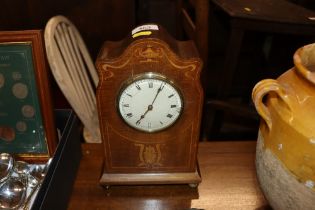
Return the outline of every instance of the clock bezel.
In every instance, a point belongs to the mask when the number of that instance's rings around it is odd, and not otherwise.
[[[151,72],[146,72],[135,75],[123,82],[119,90],[119,92],[116,98],[116,109],[118,114],[124,123],[130,127],[130,128],[146,133],[155,133],[163,131],[171,127],[178,122],[181,117],[182,114],[184,109],[184,98],[182,93],[174,81],[174,80],[171,79],[162,74],[155,72],[153,72],[149,71]],[[176,119],[171,123],[166,126],[159,129],[148,130],[142,129],[129,123],[125,119],[120,111],[119,104],[120,99],[124,90],[132,84],[144,79],[156,79],[162,81],[163,81],[173,87],[177,93],[180,99],[181,104],[181,108],[179,113]]]

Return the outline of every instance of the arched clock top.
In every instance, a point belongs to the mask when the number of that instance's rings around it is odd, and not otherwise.
[[[199,56],[198,51],[192,40],[183,41],[179,41],[170,36],[166,30],[162,26],[158,26],[158,30],[152,30],[152,34],[145,36],[141,36],[133,38],[131,33],[127,35],[124,40],[120,41],[106,41],[103,46],[97,58],[97,62],[102,61],[110,62],[109,61],[115,62],[124,58],[122,57],[130,57],[135,51],[134,47],[141,51],[142,55],[147,58],[150,56],[160,56],[159,49],[171,54],[179,59],[189,60],[190,59],[195,59],[200,60]]]
[[[139,68],[141,69],[143,65],[147,68],[167,68],[171,67],[175,70],[179,70],[184,71],[185,76],[195,79],[199,79],[200,74],[202,67],[202,63],[199,57],[182,58],[174,53],[171,49],[165,42],[155,39],[147,38],[149,39],[145,39],[137,40],[128,47],[126,49],[123,54],[118,57],[110,59],[108,58],[102,58],[97,61],[97,67],[99,71],[100,80],[109,78],[118,73],[117,71],[125,69],[132,69]],[[192,46],[194,46],[191,42]]]

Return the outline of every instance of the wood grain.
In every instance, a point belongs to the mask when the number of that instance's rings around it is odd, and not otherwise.
[[[103,160],[103,149],[97,144],[82,144],[83,155],[71,198],[68,208],[69,210],[92,209],[100,209],[121,210],[119,209],[144,210],[158,209],[165,210],[188,209],[192,208],[201,209],[225,209],[249,209],[270,209],[260,190],[256,177],[254,162],[255,150],[256,141],[242,141],[238,142],[203,142],[199,144],[199,151],[198,156],[202,180],[198,188],[191,188],[187,185],[116,186],[114,186],[107,190],[100,186],[99,181],[102,172]]]

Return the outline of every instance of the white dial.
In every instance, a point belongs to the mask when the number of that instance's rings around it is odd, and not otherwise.
[[[131,81],[127,82],[122,89],[118,98],[118,106],[119,112],[122,118],[127,124],[136,129],[147,132],[153,132],[162,130],[172,125],[179,117],[183,108],[183,101],[180,93],[173,84],[173,83],[161,75],[153,73],[147,73],[137,77]]]

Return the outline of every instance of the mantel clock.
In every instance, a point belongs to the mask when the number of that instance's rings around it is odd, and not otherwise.
[[[100,183],[106,186],[132,184],[188,184],[197,186],[201,180],[197,163],[197,151],[199,138],[203,99],[203,92],[200,82],[200,74],[202,63],[198,56],[197,51],[192,41],[175,41],[161,26],[153,24],[138,26],[122,41],[112,42],[108,41],[104,43],[96,62],[100,79],[97,91],[97,101],[104,154],[104,167]]]

